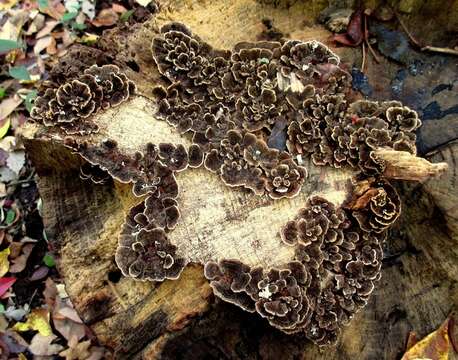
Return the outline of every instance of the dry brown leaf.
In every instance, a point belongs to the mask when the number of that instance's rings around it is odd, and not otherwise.
[[[97,27],[107,26],[111,26],[115,24],[118,20],[119,17],[117,13],[112,9],[104,9],[99,12],[99,13],[97,17],[92,21],[92,24]]]
[[[69,343],[70,347],[64,351],[60,352],[59,355],[63,357],[67,360],[85,360],[92,354],[89,350],[91,344],[90,340],[87,340],[82,342],[74,344],[73,343]]]
[[[115,3],[112,6],[113,11],[115,11],[117,13],[121,14],[127,11],[127,9],[123,6],[119,4]]]
[[[56,300],[57,294],[57,289],[56,285],[53,280],[49,277],[48,277],[45,282],[45,288],[43,292],[43,295],[46,303],[49,309],[53,309]]]
[[[50,0],[48,1],[48,5],[46,8],[42,9],[41,8],[42,12],[47,14],[56,20],[60,20],[65,13],[66,11],[65,7],[61,2],[60,0]]]
[[[49,35],[54,28],[59,24],[59,22],[54,20],[48,20],[45,25],[36,35],[36,39]]]
[[[54,308],[52,318],[53,316],[53,323],[55,327],[62,335],[66,340],[70,342],[70,340],[77,342],[83,338],[86,333],[86,329],[80,318],[76,312],[71,306],[70,302],[63,301],[61,298],[57,297]]]
[[[0,31],[0,39],[3,39],[16,41],[19,37],[22,30],[23,25],[28,19],[28,12],[25,10],[20,10],[14,12],[7,20],[2,27]]]
[[[45,15],[41,14],[37,14],[33,19],[28,28],[25,32],[26,35],[31,35],[41,30],[45,25]]]
[[[42,356],[50,356],[58,354],[63,348],[63,346],[56,344],[51,343],[58,337],[53,334],[49,336],[44,336],[38,333],[32,338],[29,348],[30,352],[35,355]]]
[[[0,120],[4,119],[14,111],[23,101],[22,99],[17,96],[12,96],[14,97],[11,97],[1,101],[0,106]]]
[[[11,8],[19,1],[17,0],[1,0],[0,3],[0,10],[6,10]]]
[[[34,53],[35,55],[39,55],[40,52],[49,47],[54,39],[50,36],[48,35],[37,40],[37,41],[34,47]]]
[[[46,52],[50,55],[55,55],[58,51],[56,45],[56,40],[52,37],[51,36],[51,41],[47,48],[46,47]]]
[[[440,327],[420,341],[414,344],[403,356],[401,360],[431,359],[432,360],[448,360],[450,347],[449,328],[452,318],[448,317]]]

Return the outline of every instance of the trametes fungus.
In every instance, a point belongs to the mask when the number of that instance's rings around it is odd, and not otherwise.
[[[102,176],[92,175],[106,172],[119,181],[133,184],[133,193],[144,200],[130,210],[122,227],[115,259],[123,274],[141,280],[161,281],[178,277],[188,261],[177,255],[177,249],[166,236],[178,225],[180,217],[179,190],[174,173],[202,166],[214,173],[229,187],[244,187],[269,201],[297,196],[306,180],[305,158],[310,157],[315,165],[353,168],[359,175],[346,202],[340,208],[321,196],[310,197],[294,219],[290,219],[279,231],[282,246],[293,247],[290,262],[271,268],[246,265],[238,259],[212,259],[205,264],[204,273],[217,296],[250,312],[257,312],[273,326],[287,333],[304,332],[308,338],[321,346],[335,343],[342,328],[367,302],[380,275],[383,243],[388,229],[400,215],[400,199],[391,185],[383,178],[384,170],[395,173],[394,155],[390,152],[389,162],[383,151],[403,150],[415,155],[415,131],[421,124],[416,112],[395,101],[349,101],[351,77],[339,64],[339,59],[330,49],[316,41],[238,43],[232,51],[213,49],[182,24],[172,23],[163,27],[151,46],[154,61],[168,86],[154,88],[156,117],[165,121],[193,143],[189,148],[169,143],[146,144],[141,152],[126,154],[113,140],[107,139],[98,144],[82,141],[76,135],[65,138],[64,144],[80,154],[89,163],[81,170],[83,177],[99,182]],[[56,88],[48,88],[35,102],[31,117],[47,127],[58,127],[68,134],[84,134],[97,130],[97,124],[91,120],[93,113],[125,102],[136,87],[115,65],[94,66],[84,70],[83,76],[68,81]]]
[[[121,73],[118,67],[114,65],[106,65],[100,66],[94,65],[84,71],[84,74],[77,79],[71,80],[61,85],[56,89],[48,88],[43,95],[38,96],[31,111],[31,116],[35,121],[39,122],[48,127],[59,127],[67,134],[85,134],[98,131],[97,125],[89,121],[89,117],[99,110],[100,108],[105,109],[111,106],[117,106],[129,98],[129,96],[135,92],[135,84],[127,78],[125,74]]]

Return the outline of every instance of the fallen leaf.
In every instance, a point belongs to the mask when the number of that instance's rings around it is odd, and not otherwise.
[[[34,247],[34,244],[27,244],[22,247],[22,254],[17,257],[14,259],[12,259],[9,271],[12,273],[18,273],[24,270],[26,266],[27,262],[28,259]]]
[[[440,327],[420,341],[413,345],[403,356],[401,360],[416,360],[420,359],[441,360],[448,360],[449,356],[450,343],[449,332],[449,325],[452,318],[448,317]]]
[[[16,354],[23,352],[27,350],[28,344],[18,333],[8,330],[7,331],[0,335],[0,340],[7,344],[8,348],[11,353]]]
[[[11,123],[11,121],[9,117],[8,118],[0,120],[0,139],[4,137],[7,133],[10,127]]]
[[[22,44],[17,41],[13,40],[4,39],[0,39],[0,53],[6,53],[12,50],[22,48]]]
[[[59,24],[59,21],[52,20],[48,20],[43,28],[36,34],[35,38],[38,39],[45,36],[49,35],[54,28]]]
[[[51,343],[58,337],[53,334],[48,336],[44,336],[38,333],[32,338],[29,348],[30,352],[35,355],[44,356],[50,356],[58,354],[63,348],[63,346],[56,344]]]
[[[19,1],[17,0],[3,0],[1,1],[0,2],[0,10],[7,10],[13,7]]]
[[[93,34],[85,33],[79,40],[79,42],[85,44],[90,45],[96,43],[99,38],[99,36],[95,34]]]
[[[34,330],[39,332],[43,336],[48,336],[52,335],[52,331],[51,327],[49,323],[49,318],[50,318],[48,310],[38,308],[40,309],[33,309],[31,313],[27,317],[27,322],[19,322],[14,325],[13,329],[21,332],[24,331]]]
[[[351,17],[349,23],[347,27],[347,32],[343,34],[337,34],[332,37],[333,40],[341,44],[348,46],[359,46],[364,39],[364,35],[362,23],[363,17],[364,15],[361,9],[354,12]]]
[[[25,32],[26,35],[31,35],[37,32],[42,29],[45,25],[45,16],[42,14],[37,14],[34,18],[32,22],[30,24],[28,28]]]
[[[149,3],[151,3],[152,0],[136,0],[136,2],[142,6],[146,7]]]
[[[34,53],[35,55],[39,55],[39,53],[45,49],[50,45],[52,41],[52,37],[48,35],[37,40],[37,41],[34,47]]]
[[[0,104],[0,119],[4,119],[9,115],[21,104],[23,100],[19,97],[18,96],[14,96],[3,100]]]
[[[0,277],[2,277],[8,272],[9,268],[9,264],[8,257],[10,253],[10,251],[9,247],[0,252]]]
[[[95,3],[89,0],[83,0],[81,9],[84,14],[89,17],[90,20],[93,20],[95,16]]]
[[[30,80],[30,75],[26,67],[24,66],[18,66],[14,67],[10,67],[9,71],[9,75],[14,78],[20,80]]]
[[[16,280],[16,278],[12,277],[4,277],[0,278],[0,297],[4,295],[15,282]]]
[[[116,13],[120,13],[121,14],[127,11],[127,9],[123,6],[119,4],[115,3],[113,5],[112,3],[112,8]]]
[[[66,360],[84,360],[88,358],[91,354],[89,350],[91,344],[90,340],[87,340],[82,342],[75,344],[71,346],[67,349],[66,350],[59,353],[60,356],[65,357]]]
[[[43,258],[43,262],[46,266],[50,267],[54,267],[55,266],[55,262],[54,257],[50,254],[46,254]]]
[[[21,170],[25,163],[25,151],[21,150],[17,151],[15,151],[10,153],[8,158],[7,161],[7,165],[9,169],[10,169],[17,174],[19,174],[20,170]]]
[[[97,27],[107,26],[111,26],[115,24],[118,20],[118,15],[113,9],[109,8],[108,9],[104,9],[100,11],[96,18],[92,21],[92,24]]]
[[[64,299],[69,297],[68,293],[66,292],[65,285],[63,284],[58,284],[56,285],[57,291],[58,293],[60,298]]]
[[[23,24],[28,20],[29,13],[25,10],[21,10],[13,13],[2,26],[0,32],[0,38],[10,40],[17,41],[22,31]]]
[[[43,279],[47,276],[49,272],[49,268],[45,266],[39,266],[41,267],[37,268],[29,278],[30,281],[37,281]]]
[[[17,321],[21,321],[26,315],[29,311],[30,310],[28,304],[24,304],[24,306],[22,307],[9,306],[5,311],[4,314],[8,319]]]
[[[8,327],[9,323],[7,319],[2,315],[0,313],[0,333],[3,332],[5,332]],[[2,309],[2,314],[4,311],[4,309]]]
[[[58,291],[56,285],[53,280],[49,277],[48,277],[45,282],[45,288],[43,292],[44,299],[49,309],[53,309],[56,299]]]
[[[65,6],[58,0],[51,0],[47,1],[43,1],[43,2],[40,6],[40,11],[48,15],[56,20],[60,20],[65,13],[66,11]],[[41,6],[45,4],[46,2],[46,6]]]

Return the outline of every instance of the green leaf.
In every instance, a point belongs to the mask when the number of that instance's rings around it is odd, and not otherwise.
[[[6,89],[0,87],[0,99],[4,98],[6,94]]]
[[[0,53],[4,53],[10,51],[14,49],[17,49],[22,47],[20,43],[16,41],[12,40],[0,39]]]
[[[48,7],[48,0],[38,0],[38,4],[40,9],[43,9]]]
[[[73,22],[71,25],[74,30],[83,30],[87,28],[86,24],[82,23],[79,23]]]
[[[67,13],[66,13],[62,16],[61,21],[63,22],[67,22],[75,18],[78,14],[78,12],[69,12]]]
[[[5,312],[5,308],[3,304],[1,302],[0,305],[0,313],[4,313]]]
[[[16,79],[23,80],[30,80],[30,75],[26,67],[24,66],[18,66],[16,67],[11,67],[9,70],[9,72],[10,76]]]
[[[129,10],[121,14],[120,19],[123,22],[127,21],[133,13],[134,11],[134,9],[130,9],[132,10]]]
[[[55,265],[55,261],[52,255],[50,254],[46,254],[43,258],[43,262],[46,266],[50,267],[54,267]]]
[[[7,212],[5,221],[7,225],[9,225],[13,223],[16,218],[16,212],[14,210],[10,209]]]
[[[33,102],[34,100],[37,96],[37,90],[31,90],[27,95],[25,99],[25,104],[26,108],[29,112],[30,114],[31,109],[33,106]]]

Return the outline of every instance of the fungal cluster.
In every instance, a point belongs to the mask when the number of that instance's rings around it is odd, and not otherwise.
[[[392,186],[383,178],[384,164],[372,155],[373,150],[384,147],[415,153],[415,130],[421,125],[417,113],[398,102],[349,101],[351,77],[339,64],[339,58],[321,43],[302,41],[238,43],[232,51],[214,49],[181,24],[173,23],[164,26],[152,44],[152,54],[159,71],[167,85],[155,87],[152,92],[157,101],[157,116],[193,142],[190,147],[165,143],[157,144],[147,143],[143,151],[127,156],[112,139],[95,145],[74,136],[67,137],[64,143],[88,161],[81,170],[82,177],[100,183],[109,176],[123,183],[133,183],[133,194],[144,199],[131,209],[122,227],[115,259],[123,274],[138,280],[160,281],[178,278],[188,260],[177,255],[177,248],[166,236],[179,222],[178,185],[174,175],[189,168],[203,167],[219,176],[227,186],[244,188],[272,200],[296,197],[307,178],[305,159],[310,157],[315,165],[354,168],[359,180],[351,189],[352,198],[339,207],[321,197],[310,197],[297,215],[278,230],[280,246],[294,247],[294,256],[289,262],[275,268],[250,267],[236,259],[215,259],[205,264],[204,273],[217,296],[250,312],[257,312],[273,326],[287,333],[302,332],[318,345],[334,344],[342,328],[367,302],[380,276],[383,244],[387,230],[400,214],[400,200]],[[136,87],[116,66],[89,67],[81,78],[72,80],[55,89],[49,89],[37,99],[31,116],[45,125],[59,128],[67,135],[88,133],[96,129],[90,115],[126,100]]]
[[[67,135],[78,134],[87,134],[99,131],[97,125],[89,120],[90,116],[94,114],[98,111],[117,106],[128,99],[130,95],[135,92],[135,84],[127,78],[125,74],[121,72],[117,66],[113,65],[106,65],[100,66],[94,65],[84,70],[83,74],[76,79],[70,80],[56,88],[48,88],[42,95],[37,98],[31,111],[31,118],[47,127],[57,127],[63,130]]]

